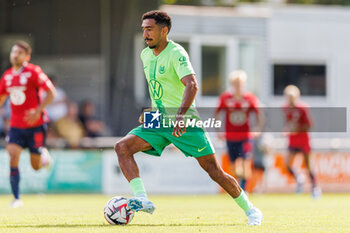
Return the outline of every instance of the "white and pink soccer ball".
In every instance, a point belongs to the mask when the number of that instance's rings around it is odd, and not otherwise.
[[[116,196],[112,198],[106,203],[106,204],[104,208],[104,216],[108,223],[112,225],[125,225],[129,223],[130,223],[133,218],[134,214],[134,211],[130,210],[127,206],[127,198],[120,196]]]

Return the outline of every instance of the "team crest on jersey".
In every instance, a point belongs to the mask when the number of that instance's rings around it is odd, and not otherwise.
[[[6,82],[6,86],[10,86],[13,78],[13,76],[8,74],[4,76],[4,78]]]
[[[160,74],[164,74],[165,72],[165,66],[163,65],[162,64],[159,68],[159,72]]]
[[[158,100],[162,98],[163,94],[163,90],[162,86],[157,80],[153,79],[152,78],[149,82],[149,86],[151,94],[154,100]]]

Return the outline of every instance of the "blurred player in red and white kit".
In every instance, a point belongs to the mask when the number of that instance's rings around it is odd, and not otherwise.
[[[302,153],[305,161],[306,167],[308,169],[309,175],[312,185],[312,194],[314,198],[320,197],[321,193],[321,189],[317,185],[315,176],[312,172],[310,166],[310,162],[309,158],[311,147],[310,148],[309,136],[308,132],[311,127],[311,122],[308,111],[308,106],[304,103],[299,100],[300,94],[299,88],[293,85],[288,85],[284,90],[284,95],[286,99],[287,103],[283,107],[283,111],[285,115],[286,123],[285,130],[288,134],[289,142],[288,149],[289,151],[287,159],[287,166],[288,170],[292,176],[296,179],[297,183],[297,192],[301,192],[304,181],[303,175],[297,175],[292,169],[292,160],[294,156],[298,153]]]
[[[236,70],[229,75],[229,79],[232,89],[231,91],[226,91],[219,96],[219,105],[216,111],[215,118],[218,119],[221,111],[225,111],[225,138],[226,140],[231,163],[231,169],[235,176],[239,178],[241,187],[245,189],[246,180],[249,179],[252,173],[252,155],[251,150],[252,148],[251,139],[253,135],[250,128],[250,115],[253,111],[257,117],[257,127],[255,131],[256,136],[260,132],[263,126],[263,118],[261,112],[258,108],[259,102],[255,95],[245,90],[245,86],[247,75],[245,71],[241,70]]]
[[[29,63],[31,56],[31,48],[29,44],[23,41],[18,41],[13,46],[10,53],[10,62],[12,67],[5,71],[0,80],[0,106],[2,106],[9,95],[11,106],[10,129],[6,139],[7,143],[6,148],[10,156],[10,180],[12,192],[14,196],[14,199],[9,206],[16,208],[22,206],[23,204],[19,197],[19,188],[20,174],[18,168],[19,161],[21,153],[24,148],[29,148],[30,154],[31,165],[34,170],[38,170],[42,167],[50,167],[51,158],[45,146],[45,139],[46,135],[45,124],[48,119],[47,115],[44,110],[47,105],[51,103],[55,95],[55,89],[52,83],[47,76],[43,72],[40,67]],[[47,93],[45,98],[41,100],[41,91]]]

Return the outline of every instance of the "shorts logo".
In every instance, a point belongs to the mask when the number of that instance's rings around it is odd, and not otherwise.
[[[143,124],[143,128],[150,129],[159,129],[161,125],[161,118],[160,120],[161,112],[160,114],[158,110],[156,111],[148,112],[144,112],[143,118],[144,120]]]
[[[159,68],[159,72],[160,74],[164,74],[165,72],[165,66],[163,65],[162,64]]]
[[[152,96],[154,100],[158,100],[162,98],[163,94],[163,90],[162,86],[157,80],[153,79],[149,81],[150,91]]]
[[[204,150],[207,146],[206,146],[202,148],[198,148],[198,152],[200,152]]]

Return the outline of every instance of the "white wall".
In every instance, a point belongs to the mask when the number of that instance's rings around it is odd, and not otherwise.
[[[350,8],[332,7],[314,7],[289,6],[287,7],[272,9],[271,19],[268,22],[268,34],[269,39],[268,54],[271,65],[275,62],[298,63],[304,63],[308,64],[317,63],[326,64],[327,68],[327,82],[326,86],[327,90],[327,97],[304,97],[304,100],[311,106],[330,107],[350,107],[350,94],[349,90],[350,82],[350,71],[349,67],[350,55]],[[271,105],[280,106],[283,100],[273,96],[272,74],[269,78],[270,82],[267,102]],[[327,134],[330,136],[346,136],[347,134],[341,133],[336,134]]]
[[[345,8],[321,7],[290,7],[273,9],[271,17],[269,21],[269,58],[271,63],[276,61],[280,62],[317,63],[325,63],[327,66],[327,98],[312,98],[307,101],[314,106],[349,106],[350,102],[347,100],[350,96],[348,89],[350,82],[350,72],[349,68],[350,54],[350,9]],[[272,98],[273,103],[279,99]],[[270,93],[272,96],[272,89]]]

